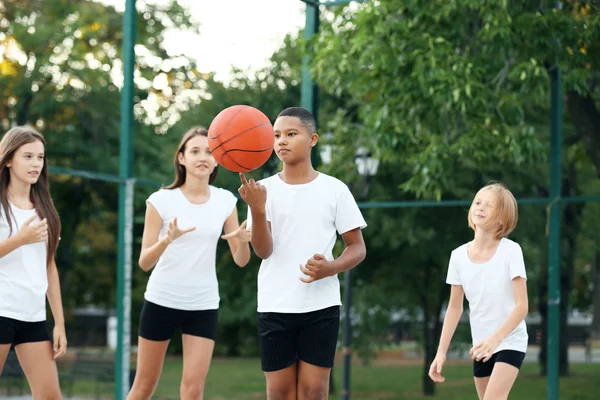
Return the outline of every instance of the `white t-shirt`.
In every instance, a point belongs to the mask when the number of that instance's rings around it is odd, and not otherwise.
[[[27,322],[38,322],[46,320],[46,304],[45,299],[48,286],[47,273],[47,242],[38,242],[20,246],[0,259],[0,316]],[[37,214],[35,209],[27,210],[20,209],[9,203],[11,207],[14,218],[12,218],[12,235],[16,234],[26,220]],[[9,237],[10,229],[2,206],[0,206],[0,241],[4,241]],[[31,224],[40,222],[39,216]]]
[[[493,257],[489,261],[480,264],[472,263],[466,252],[470,242],[463,245],[454,250],[451,255],[446,283],[453,285],[461,285],[469,304],[471,332],[474,345],[486,339],[496,332],[506,321],[513,310],[515,305],[512,280],[518,276],[527,279],[522,251],[518,243],[506,238],[502,238]],[[504,350],[512,350],[526,352],[528,340],[528,335],[524,319],[500,344],[494,353]]]
[[[195,230],[185,234],[169,244],[154,268],[148,282],[145,294],[145,300],[166,307],[182,310],[201,310],[218,309],[220,300],[216,272],[216,248],[223,230],[224,223],[234,210],[237,199],[231,192],[209,185],[210,197],[207,202],[200,204],[193,204],[184,195],[180,189],[162,189],[152,194],[146,201],[153,205],[162,219],[162,225],[159,237],[163,237],[166,233],[170,222],[176,217],[179,229],[185,229],[195,226]]]
[[[305,184],[290,185],[284,182],[277,174],[260,181],[267,189],[266,216],[271,225],[273,241],[273,252],[269,258],[262,261],[258,276],[258,312],[301,313],[314,311],[341,304],[339,280],[336,275],[310,283],[300,282],[299,277],[307,277],[300,269],[314,254],[323,254],[327,260],[333,260],[332,251],[338,235],[357,228],[365,228],[367,225],[348,187],[341,181],[325,174],[320,173],[313,181]],[[252,218],[249,210],[247,228],[251,230]]]

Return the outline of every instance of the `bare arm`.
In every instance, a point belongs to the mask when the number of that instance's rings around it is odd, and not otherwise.
[[[246,266],[250,259],[250,248],[248,242],[239,238],[243,235],[248,235],[244,222],[240,228],[239,223],[237,208],[234,208],[234,210],[226,220],[224,224],[224,229],[225,235],[222,237],[227,240],[231,252],[235,263],[242,268]]]
[[[148,203],[146,212],[142,242],[142,248],[138,262],[141,269],[147,272],[155,266],[159,259],[166,249],[168,245],[168,237],[166,234],[160,241],[159,238],[160,230],[162,226],[162,220],[155,207],[150,203]]]
[[[353,268],[356,266],[366,258],[366,248],[362,234],[361,228],[356,228],[341,235],[345,245],[345,247],[342,253],[339,257],[332,261],[330,265],[337,274]]]
[[[515,301],[515,305],[511,313],[505,322],[501,327],[494,335],[499,342],[505,339],[526,317],[528,312],[528,296],[527,292],[526,279],[520,277],[516,277],[512,280],[512,284]]]
[[[47,271],[48,287],[46,295],[52,312],[55,325],[65,325],[64,317],[59,276],[56,264],[53,259],[49,265],[48,264]]]
[[[251,242],[256,255],[262,259],[266,259],[271,256],[273,249],[273,240],[271,232],[271,225],[266,218],[266,212],[263,210],[256,211],[251,209],[252,217]]]
[[[446,356],[451,341],[463,312],[463,307],[464,291],[462,286],[458,285],[452,285],[449,303],[445,315],[437,353]]]
[[[0,258],[5,256],[24,244],[18,235],[13,235],[0,242]]]
[[[310,283],[322,279],[353,268],[366,258],[366,248],[360,228],[356,228],[342,234],[342,238],[345,244],[345,248],[340,256],[336,259],[332,261],[326,260],[324,254],[316,254],[308,260],[305,265],[300,264],[300,270],[307,276],[298,278],[303,282]]]
[[[36,224],[31,224],[36,217],[35,215],[26,220],[21,227],[20,230],[6,239],[0,242],[0,258],[5,256],[15,250],[19,247],[28,244],[29,244],[47,240],[47,222],[45,219]]]
[[[56,359],[64,355],[67,349],[67,340],[66,336],[65,323],[59,276],[54,258],[47,266],[47,271],[48,287],[46,295],[52,312],[54,321],[53,338],[53,347],[54,353],[53,358]]]
[[[513,290],[515,301],[515,306],[502,326],[492,335],[488,338],[474,345],[469,352],[473,359],[478,361],[482,360],[486,363],[492,356],[494,351],[505,338],[521,323],[528,313],[528,300],[526,284],[526,279],[519,277],[515,277],[512,281]]]
[[[267,192],[265,187],[251,179],[247,181],[243,173],[240,173],[241,186],[238,190],[243,200],[248,204],[252,219],[251,234],[251,243],[255,253],[262,259],[266,259],[271,256],[273,249],[273,240],[271,232],[271,224],[267,221],[266,210],[266,204]]]
[[[455,332],[463,312],[464,288],[460,285],[451,285],[451,291],[450,298],[444,319],[444,321],[437,353],[430,366],[428,376],[435,382],[444,382],[445,378],[441,374],[451,340]]]
[[[168,245],[181,236],[196,229],[195,226],[184,230],[178,228],[176,216],[169,224],[168,230],[162,239],[158,239],[163,222],[158,212],[152,204],[148,203],[147,207],[142,244],[142,249],[138,263],[144,271],[148,271],[156,265],[159,259],[166,249]]]

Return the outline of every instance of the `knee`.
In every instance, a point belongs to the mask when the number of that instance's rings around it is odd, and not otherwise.
[[[493,393],[490,391],[486,391],[484,395],[483,396],[483,400],[507,400],[508,398],[508,396],[502,393]]]
[[[328,398],[328,382],[315,382],[313,383],[304,383],[299,386],[299,391],[302,399],[309,400],[324,400]]]
[[[150,399],[154,392],[156,387],[156,382],[151,381],[147,380],[136,379],[128,396],[126,400],[143,400]]]
[[[203,398],[204,386],[204,378],[196,379],[187,379],[182,379],[181,387],[180,391],[181,399],[190,400],[194,399],[195,400]]]
[[[62,400],[63,398],[60,390],[57,386],[57,388],[47,388],[41,391],[37,390],[38,391],[32,391],[33,397],[35,398],[39,398],[37,397],[47,400]]]
[[[50,393],[46,396],[44,398],[48,400],[63,400],[62,395],[59,390],[54,392]]]
[[[267,400],[281,400],[296,399],[295,389],[291,388],[281,387],[267,387]]]

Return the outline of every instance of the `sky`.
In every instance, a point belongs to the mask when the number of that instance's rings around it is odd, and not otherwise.
[[[200,34],[196,36],[189,36],[180,32],[170,32],[165,39],[165,48],[174,54],[184,54],[197,60],[200,72],[215,72],[218,80],[227,81],[232,66],[248,69],[257,69],[264,65],[268,59],[280,45],[287,33],[296,33],[305,24],[305,4],[300,0],[179,0],[190,11],[193,19],[200,24]],[[119,10],[124,10],[125,0],[96,0],[103,3],[113,5]],[[166,2],[166,0],[147,0],[155,3]]]

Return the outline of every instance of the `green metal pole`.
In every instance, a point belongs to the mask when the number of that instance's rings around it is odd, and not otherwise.
[[[124,400],[127,396],[129,389],[130,355],[131,274],[132,244],[133,196],[134,183],[133,172],[133,76],[135,59],[134,48],[136,37],[136,0],[126,0],[123,24],[123,64],[124,74],[123,88],[121,94],[120,168],[119,201],[117,287],[117,350],[115,360],[115,400]]]
[[[551,119],[550,178],[550,197],[553,201],[549,206],[549,257],[548,280],[548,297],[547,310],[548,314],[547,367],[547,400],[558,400],[559,382],[559,347],[560,327],[559,322],[561,295],[560,290],[561,262],[560,242],[561,230],[561,210],[562,158],[561,154],[562,146],[562,76],[557,63],[550,72],[551,86]]]
[[[302,60],[301,106],[311,112],[317,120],[318,117],[318,87],[314,82],[310,70],[310,65],[311,57],[305,53]],[[318,5],[312,3],[306,2],[306,18],[304,32],[304,39],[308,41],[318,32],[319,26],[319,10]],[[316,168],[319,162],[318,145],[312,149],[311,157],[312,165]]]

